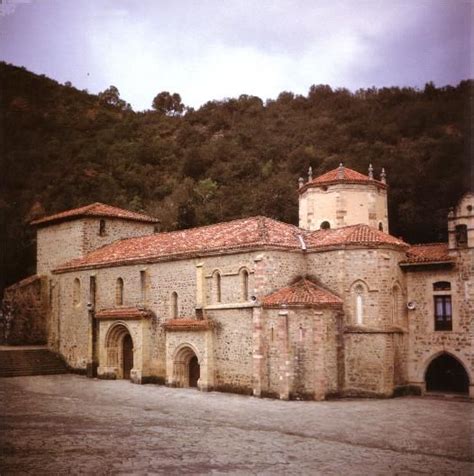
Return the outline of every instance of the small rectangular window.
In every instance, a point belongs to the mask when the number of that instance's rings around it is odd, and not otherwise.
[[[456,225],[455,230],[456,243],[458,247],[463,247],[467,246],[468,241],[467,226],[468,225],[462,224],[460,225]]]
[[[434,296],[435,318],[435,331],[452,331],[452,312],[451,295],[442,295],[440,296]]]
[[[435,282],[433,285],[433,290],[436,291],[449,291],[451,290],[451,286],[450,282],[444,281],[438,281],[440,282]]]

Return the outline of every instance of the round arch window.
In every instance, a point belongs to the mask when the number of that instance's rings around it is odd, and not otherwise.
[[[320,229],[330,229],[330,227],[331,227],[329,222],[327,221],[323,221],[320,226]]]

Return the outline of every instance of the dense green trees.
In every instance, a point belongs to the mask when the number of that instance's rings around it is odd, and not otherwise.
[[[388,173],[391,233],[412,242],[435,241],[445,238],[447,210],[469,186],[470,147],[469,103],[474,83],[466,80],[455,87],[437,88],[429,82],[423,90],[397,87],[351,91],[323,85],[312,85],[306,97],[283,91],[276,100],[263,101],[258,97],[245,95],[220,101],[210,101],[197,110],[185,110],[178,93],[161,92],[154,98],[154,111],[134,113],[113,86],[96,96],[0,62],[1,120],[1,188],[0,193],[1,287],[34,271],[34,234],[27,223],[36,216],[98,201],[151,213],[161,218],[164,229],[194,226],[251,215],[261,214],[297,224],[297,180],[312,165],[315,176],[337,166],[339,162],[365,173],[370,162],[378,173],[384,166]]]

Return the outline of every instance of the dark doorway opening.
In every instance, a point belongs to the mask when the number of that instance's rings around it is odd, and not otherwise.
[[[448,354],[442,354],[431,362],[427,369],[425,378],[426,382],[426,388],[428,392],[436,392],[453,393],[468,394],[469,390],[469,378],[466,371],[461,363],[455,358]]]
[[[123,369],[123,379],[130,379],[131,371],[133,367],[133,342],[130,334],[126,334],[123,339],[122,344]]]
[[[196,355],[192,356],[189,362],[189,386],[192,387],[196,387],[196,389],[198,385],[198,381],[200,377],[200,366]]]

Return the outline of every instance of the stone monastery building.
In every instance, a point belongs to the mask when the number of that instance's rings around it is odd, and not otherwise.
[[[37,276],[28,280],[40,280],[45,291],[48,347],[60,354],[71,369],[110,379],[128,379],[136,383],[156,382],[179,387],[195,386],[202,390],[218,390],[281,398],[321,399],[348,395],[389,396],[409,391],[421,394],[428,391],[458,392],[474,396],[474,210],[474,194],[466,194],[448,216],[449,243],[410,245],[389,234],[385,172],[376,180],[371,166],[367,176],[342,166],[322,176],[299,182],[299,227],[260,216],[174,232],[158,232],[155,218],[98,203],[39,219],[32,223],[37,227]]]

